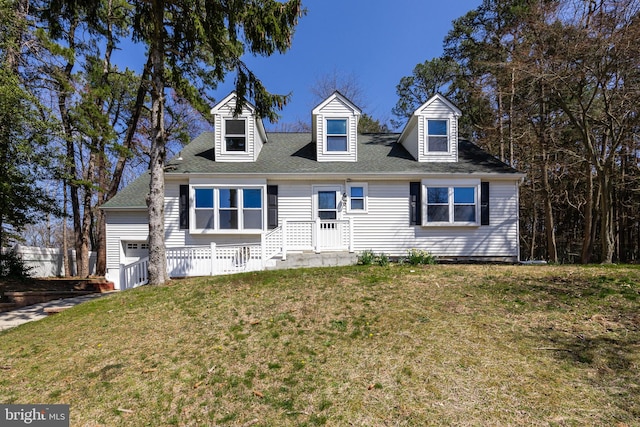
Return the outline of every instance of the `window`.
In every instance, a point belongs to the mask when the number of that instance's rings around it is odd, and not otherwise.
[[[194,230],[201,231],[252,230],[261,230],[263,222],[262,188],[237,188],[221,187],[209,188],[196,187],[193,194],[195,199],[194,210],[194,217],[195,221]]]
[[[366,200],[367,196],[367,183],[351,183],[347,185],[348,202],[347,209],[348,212],[366,212],[367,208],[367,204]]]
[[[219,193],[220,206],[219,213],[219,229],[238,229],[238,206],[237,199],[238,193],[237,189],[220,188]]]
[[[475,188],[471,187],[453,187],[454,197],[454,222],[476,222],[476,211]]]
[[[428,152],[448,152],[448,120],[427,120],[427,140],[428,138],[427,148]]]
[[[243,189],[243,229],[262,229],[262,191],[259,189]]]
[[[246,151],[246,139],[245,120],[239,119],[230,119],[225,121],[225,145],[226,151],[238,151],[242,152]]]
[[[446,187],[431,187],[427,189],[427,222],[449,222],[449,189]]]
[[[337,219],[337,206],[336,191],[318,191],[318,217],[321,219],[326,219],[333,220]]]
[[[477,223],[477,186],[464,186],[456,187],[434,186],[429,186],[427,189],[427,223],[442,223],[465,224],[473,225]]]
[[[326,119],[327,139],[326,150],[334,152],[339,151],[346,152],[348,148],[347,139],[347,119]]]
[[[210,188],[195,188],[195,228],[200,229],[214,229],[214,216],[215,212],[214,205],[214,189]]]

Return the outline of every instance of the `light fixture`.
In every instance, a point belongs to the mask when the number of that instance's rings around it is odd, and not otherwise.
[[[342,195],[342,202],[345,203],[347,202],[347,194],[345,191]]]

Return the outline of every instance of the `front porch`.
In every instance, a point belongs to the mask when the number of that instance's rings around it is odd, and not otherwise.
[[[354,253],[352,218],[343,220],[283,221],[278,227],[262,234],[260,243],[248,243],[228,245],[219,245],[214,242],[207,246],[166,247],[167,270],[170,278],[219,275],[262,270],[269,268],[294,268],[300,266],[344,265],[345,261],[352,264],[356,258],[332,255],[330,253]],[[122,290],[137,287],[148,283],[148,256],[128,265],[120,264],[118,289]],[[288,256],[302,253],[312,253],[320,255],[303,262],[291,260],[287,263]]]

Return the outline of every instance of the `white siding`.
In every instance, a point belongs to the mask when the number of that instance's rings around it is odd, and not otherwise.
[[[107,268],[118,268],[121,261],[122,249],[121,240],[134,241],[146,241],[148,238],[148,215],[146,211],[129,211],[125,212],[111,211],[106,211],[106,219],[107,261]]]
[[[322,162],[330,161],[353,162],[357,161],[357,126],[358,116],[350,106],[343,102],[340,98],[336,97],[322,107],[312,118],[315,122],[316,136],[317,161]],[[330,152],[325,151],[326,138],[325,127],[325,119],[340,118],[348,119],[347,136],[348,143],[347,152],[342,153]]]
[[[458,150],[457,144],[458,138],[458,128],[457,119],[453,111],[441,99],[436,99],[425,107],[418,111],[419,116],[417,128],[418,128],[417,140],[419,143],[419,153],[418,160],[422,162],[428,161],[439,162],[457,162]],[[447,119],[449,122],[449,152],[435,153],[431,153],[427,152],[427,128],[426,123],[427,119]]]
[[[402,144],[407,151],[411,154],[414,159],[418,160],[420,156],[419,149],[420,151],[420,146],[418,143],[418,127],[414,126],[408,133],[406,138]]]
[[[356,251],[371,249],[375,251],[397,256],[406,255],[407,250],[413,248],[427,250],[436,256],[449,257],[511,257],[516,259],[518,255],[517,204],[517,183],[513,183],[491,182],[490,213],[491,222],[489,226],[466,227],[422,227],[409,225],[409,182],[398,183],[368,182],[369,211],[365,214],[353,214],[355,231],[354,243]]]
[[[179,229],[179,219],[180,215],[179,208],[179,191],[180,185],[185,185],[189,183],[186,180],[182,182],[166,181],[165,184],[165,247],[178,247],[187,245],[187,240],[188,230]]]
[[[343,213],[343,218],[352,217],[354,226],[354,244],[356,252],[368,249],[397,256],[406,255],[408,249],[417,248],[427,250],[437,256],[450,257],[511,257],[515,259],[518,255],[517,204],[517,184],[513,182],[491,182],[490,225],[470,227],[423,227],[410,225],[409,194],[409,182],[368,181],[368,213]],[[314,219],[312,199],[314,186],[322,183],[302,182],[271,181],[268,183],[278,185],[279,199],[279,219],[307,221]],[[322,184],[333,185],[335,182]]]
[[[230,98],[227,103],[219,107],[218,114],[214,114],[215,137],[214,135],[215,161],[220,162],[251,162],[256,160],[263,145],[263,142],[257,128],[257,124],[252,111],[245,106],[241,115],[236,118],[246,120],[246,144],[247,150],[244,152],[225,152],[224,149],[224,119],[234,119],[233,115],[235,110],[236,102],[236,98]]]
[[[310,182],[306,183],[286,183],[274,181],[269,184],[278,185],[278,214],[280,223],[284,219],[302,221],[309,221],[313,219],[312,204],[312,185]]]

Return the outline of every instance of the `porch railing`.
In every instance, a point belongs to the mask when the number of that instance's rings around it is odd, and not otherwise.
[[[282,249],[286,257],[286,251],[309,250],[314,251],[318,253],[329,250],[344,250],[353,251],[353,223],[352,218],[342,220],[323,220],[317,219],[313,221],[291,221],[283,220],[282,227],[283,240]]]
[[[262,244],[258,243],[249,243],[237,245],[217,245],[213,243],[209,246],[202,246],[171,248],[166,248],[167,264],[167,269],[170,277],[184,277],[226,274],[247,271],[257,271],[263,268]]]
[[[264,235],[261,242],[255,243],[220,245],[212,243],[208,246],[195,246],[172,248],[166,248],[167,271],[170,277],[184,277],[228,274],[246,271],[256,271],[264,269],[267,261],[279,254],[285,260],[288,251],[314,251],[318,253],[328,250],[347,250],[353,253],[353,224],[351,219],[341,220],[317,220],[311,221],[290,221],[284,220],[280,226]],[[136,262],[121,267],[121,280],[120,289],[128,289],[148,283],[148,258],[144,258]]]
[[[122,267],[122,273],[121,271],[122,278],[121,289],[128,289],[137,287],[148,283],[148,270],[149,258],[145,257],[131,264]]]
[[[278,227],[270,231],[264,235],[263,242],[264,253],[263,256],[265,261],[270,259],[277,255],[282,253],[283,245],[283,236],[282,227],[278,225]]]

